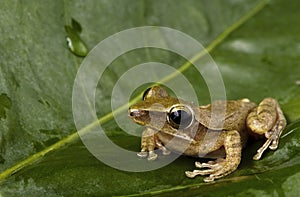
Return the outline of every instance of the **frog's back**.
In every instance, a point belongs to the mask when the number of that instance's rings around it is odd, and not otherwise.
[[[200,106],[199,114],[195,118],[204,126],[209,129],[216,130],[236,130],[238,131],[245,130],[245,124],[248,113],[257,105],[255,103],[251,102],[247,99],[240,99],[242,100],[216,101],[209,105],[204,106]]]

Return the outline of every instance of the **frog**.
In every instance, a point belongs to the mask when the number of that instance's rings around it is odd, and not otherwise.
[[[206,162],[195,161],[196,170],[190,171],[185,171],[185,175],[191,179],[199,175],[204,176],[204,182],[211,182],[224,177],[230,174],[236,170],[241,162],[242,150],[246,147],[249,137],[256,139],[264,139],[265,141],[253,157],[254,160],[260,160],[263,154],[267,149],[276,150],[278,147],[280,137],[287,123],[283,113],[277,101],[272,97],[264,98],[258,105],[246,98],[238,100],[216,100],[207,105],[198,106],[193,103],[171,96],[162,86],[154,85],[146,90],[143,95],[141,101],[130,106],[128,110],[128,116],[133,122],[145,127],[141,137],[141,151],[136,154],[141,158],[146,158],[150,161],[156,160],[158,156],[156,149],[164,155],[168,155],[172,152],[194,157],[209,158]]]

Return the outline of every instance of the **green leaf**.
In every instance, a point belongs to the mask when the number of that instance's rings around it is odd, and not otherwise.
[[[300,49],[297,43],[300,29],[298,8],[300,3],[280,0],[266,1],[224,1],[220,0],[210,1],[151,0],[137,1],[122,0],[108,1],[49,1],[45,2],[35,1],[12,2],[7,0],[1,2],[0,11],[0,96],[0,196],[79,196],[144,195],[225,196],[233,195],[272,196],[295,196],[299,193],[300,147],[300,103],[299,72]],[[244,151],[242,161],[237,171],[230,175],[213,183],[204,183],[202,177],[191,179],[185,178],[184,171],[194,169],[194,163],[198,158],[181,157],[166,167],[153,171],[138,173],[119,171],[104,164],[91,155],[78,138],[72,116],[72,89],[76,73],[82,60],[70,53],[65,41],[66,34],[64,27],[75,17],[84,28],[79,37],[91,48],[107,37],[122,30],[146,25],[165,26],[177,29],[188,34],[206,46],[221,71],[225,83],[228,100],[247,97],[257,103],[266,97],[274,97],[279,101],[289,122],[281,138],[279,149],[275,151],[268,151],[259,162],[251,160],[262,141],[252,144]],[[156,61],[171,65],[183,72],[193,85],[202,105],[210,101],[209,93],[204,81],[190,64],[186,64],[186,60],[166,51],[155,49],[142,49],[129,52],[116,59],[109,67],[99,82],[96,94],[96,107],[101,122],[111,140],[118,145],[129,150],[139,151],[140,145],[139,138],[124,133],[113,120],[110,107],[112,89],[120,76],[135,65],[150,61]],[[78,30],[72,22],[72,26],[67,26],[68,36],[78,40]],[[165,76],[170,80],[176,80],[176,78]],[[139,87],[141,92],[145,87]]]
[[[0,121],[2,118],[6,118],[6,109],[10,109],[11,107],[11,101],[9,97],[5,94],[1,94],[0,97]]]

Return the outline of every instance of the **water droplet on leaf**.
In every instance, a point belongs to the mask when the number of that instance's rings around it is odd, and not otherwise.
[[[84,57],[88,54],[88,50],[86,45],[80,37],[79,33],[80,34],[82,30],[81,26],[76,20],[72,19],[72,26],[66,25],[65,26],[65,30],[67,34],[66,41],[67,39],[67,45],[71,52],[78,56]]]

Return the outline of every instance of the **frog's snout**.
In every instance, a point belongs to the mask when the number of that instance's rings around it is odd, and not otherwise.
[[[134,117],[138,114],[138,110],[129,109],[128,112],[129,117]]]
[[[148,112],[144,110],[134,109],[129,108],[128,113],[129,118],[130,118],[136,123],[141,125],[145,125],[149,120],[148,119]]]
[[[138,117],[140,117],[146,114],[146,112],[142,110],[134,109],[129,109],[128,112],[129,117],[133,118]]]

